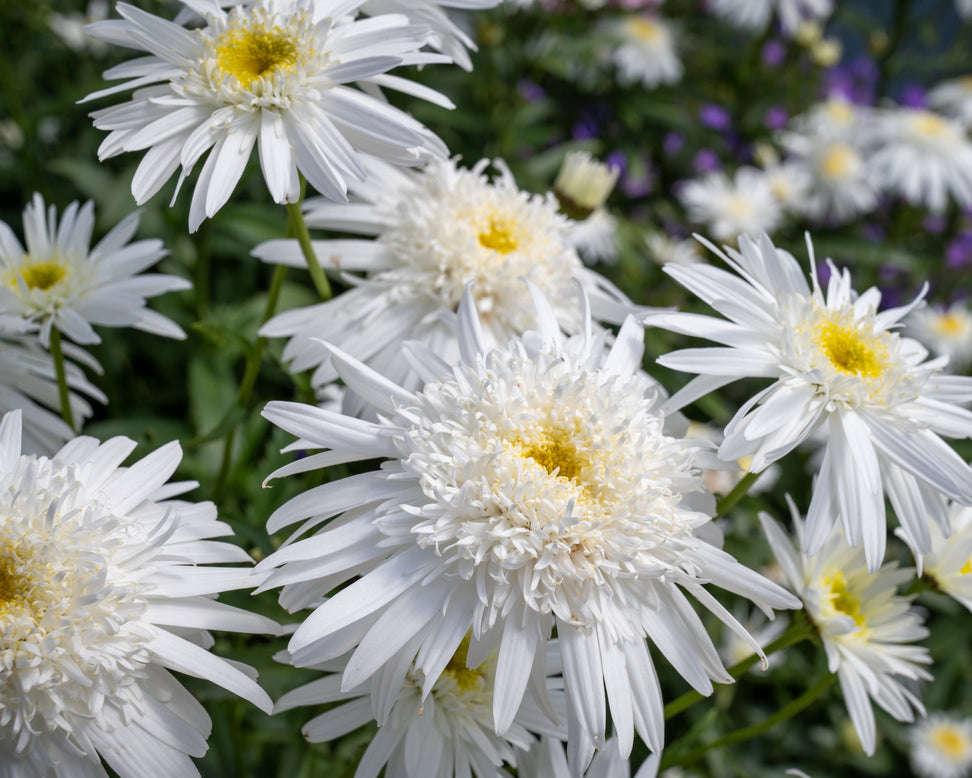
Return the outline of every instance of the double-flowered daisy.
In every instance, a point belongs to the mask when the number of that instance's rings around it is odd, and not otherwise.
[[[90,201],[81,206],[75,201],[63,211],[59,223],[54,205],[46,209],[41,195],[36,193],[22,214],[26,250],[9,226],[0,221],[0,315],[16,317],[39,328],[41,342],[48,346],[52,327],[57,329],[79,344],[97,343],[101,340],[91,325],[120,327],[129,326],[166,337],[185,338],[185,333],[172,320],[146,307],[146,299],[170,291],[188,289],[192,284],[175,276],[140,273],[159,261],[166,253],[160,240],[154,239],[131,242],[138,227],[139,215],[134,212],[117,225],[92,248],[90,243],[94,225],[94,208]]]
[[[918,308],[909,315],[906,322],[907,332],[937,355],[945,355],[949,357],[948,369],[952,372],[964,372],[972,362],[972,312],[963,300],[947,307],[929,306]]]
[[[705,225],[707,231],[720,240],[730,240],[747,233],[771,232],[778,227],[783,215],[782,208],[765,173],[751,166],[743,166],[736,171],[731,178],[723,171],[713,171],[683,184],[677,195],[692,222]]]
[[[211,539],[231,534],[228,526],[216,520],[214,505],[173,499],[193,485],[167,482],[181,460],[179,445],[171,442],[128,467],[119,467],[136,445],[124,437],[101,443],[87,436],[73,439],[51,458],[21,454],[21,415],[11,412],[0,423],[0,737],[1,772],[10,778],[67,777],[108,778],[102,760],[121,778],[150,775],[197,776],[191,757],[203,755],[211,723],[204,709],[169,671],[175,671],[211,680],[269,712],[272,701],[247,672],[207,651],[210,629],[277,633],[277,624],[265,618],[215,601],[218,592],[251,587],[255,580],[249,566],[218,567],[213,564],[250,562],[241,548]]]
[[[340,685],[346,661],[327,662],[316,668],[332,672],[283,696],[276,705],[277,712],[305,705],[340,703],[311,720],[303,729],[303,736],[312,743],[335,739],[377,718],[380,729],[360,760],[354,778],[376,778],[383,766],[387,774],[409,778],[448,778],[474,774],[480,778],[509,778],[502,765],[526,769],[518,752],[528,753],[534,750],[538,735],[556,739],[566,737],[563,681],[556,677],[545,678],[539,690],[543,702],[539,703],[530,689],[509,729],[501,736],[494,733],[492,704],[498,652],[494,649],[474,667],[469,666],[469,640],[465,638],[453,654],[438,654],[433,660],[440,671],[435,679],[417,669],[414,664],[395,667],[344,692]],[[560,658],[556,640],[548,643],[547,674],[560,674]]]
[[[488,346],[499,346],[536,325],[532,301],[524,277],[540,288],[550,301],[560,326],[572,334],[581,331],[585,322],[576,292],[577,282],[585,288],[595,318],[618,324],[634,306],[614,285],[582,264],[572,242],[572,222],[561,213],[554,194],[532,195],[519,189],[506,165],[496,161],[497,177],[487,175],[489,160],[481,160],[471,169],[460,168],[455,161],[433,161],[422,171],[397,169],[372,158],[367,182],[355,187],[356,200],[347,206],[318,201],[309,203],[307,222],[314,226],[366,235],[375,238],[314,241],[314,248],[323,265],[366,273],[363,279],[352,278],[353,288],[328,302],[280,314],[262,327],[263,336],[291,337],[283,353],[295,372],[315,368],[311,383],[319,390],[337,377],[321,339],[333,343],[410,391],[419,385],[401,348],[406,339],[420,340],[449,363],[459,357],[455,329],[446,319],[452,316],[470,283]],[[269,261],[303,266],[304,260],[296,240],[278,240],[259,245],[254,253]]]
[[[470,291],[458,310],[459,363],[451,368],[427,347],[409,343],[403,348],[426,384],[420,391],[406,391],[332,345],[331,358],[346,386],[377,406],[380,420],[373,423],[298,403],[270,402],[263,414],[299,439],[299,449],[326,449],[281,468],[279,476],[339,462],[384,458],[380,469],[317,487],[287,502],[269,518],[269,532],[302,522],[298,531],[259,568],[273,571],[264,586],[284,586],[280,602],[290,610],[314,607],[290,639],[289,650],[296,666],[311,666],[353,650],[342,678],[343,690],[412,663],[431,685],[470,632],[466,665],[475,669],[491,651],[497,650],[492,706],[495,733],[508,732],[529,686],[535,689],[546,675],[546,646],[556,625],[563,663],[569,753],[577,771],[605,744],[609,708],[622,757],[631,752],[634,730],[656,752],[662,745],[663,714],[660,690],[645,638],[702,694],[712,692],[711,680],[731,681],[686,592],[731,627],[744,631],[703,585],[710,583],[751,599],[765,610],[796,606],[795,599],[702,538],[710,527],[711,498],[703,489],[692,443],[666,434],[656,385],[640,371],[643,330],[629,317],[609,351],[586,313],[578,335],[565,339],[551,306],[534,287],[539,329],[498,349],[489,348]]]
[[[830,672],[836,673],[850,717],[865,752],[870,756],[875,750],[876,730],[872,701],[899,721],[912,722],[914,709],[924,715],[924,709],[912,690],[916,682],[932,680],[923,666],[932,662],[926,648],[913,644],[929,634],[909,598],[897,595],[897,586],[912,579],[913,569],[898,569],[896,561],[889,563],[870,573],[861,550],[850,547],[839,528],[835,527],[817,554],[812,557],[797,553],[780,526],[765,513],[760,518],[773,551],[787,579],[802,601],[823,642]],[[801,519],[791,503],[792,516],[797,536],[802,532]]]
[[[611,55],[616,68],[618,81],[623,84],[640,84],[648,89],[665,84],[672,84],[679,81],[683,72],[683,66],[676,47],[676,37],[669,23],[658,15],[637,15],[633,14],[605,23],[602,28],[617,41]]]
[[[886,544],[885,497],[889,498],[901,523],[922,552],[930,551],[929,519],[948,531],[945,497],[972,505],[972,470],[941,437],[972,437],[972,413],[959,405],[972,400],[972,379],[942,374],[945,359],[926,360],[927,351],[916,341],[903,337],[892,329],[921,301],[879,312],[881,293],[874,287],[859,295],[852,289],[850,273],[833,267],[825,290],[819,283],[811,247],[811,283],[791,253],[775,248],[766,235],[757,242],[743,236],[737,250],[705,244],[728,264],[733,273],[707,265],[666,266],[665,271],[725,318],[687,313],[649,315],[651,324],[717,342],[720,346],[674,351],[658,361],[669,368],[700,374],[673,396],[668,407],[676,408],[747,375],[772,381],[745,403],[728,425],[718,454],[728,461],[751,455],[750,470],[758,473],[818,432],[826,444],[807,520],[806,551],[812,554],[821,548],[837,515],[852,546],[863,544],[870,569],[878,569]]]
[[[89,100],[135,88],[131,101],[92,113],[97,128],[111,131],[98,150],[101,160],[128,151],[147,151],[131,182],[133,195],[139,204],[152,197],[181,166],[180,184],[207,152],[191,201],[189,223],[191,232],[226,203],[244,171],[254,146],[258,147],[262,174],[275,203],[295,203],[300,197],[300,174],[323,196],[344,202],[349,181],[365,177],[360,152],[374,153],[398,164],[415,164],[446,151],[438,139],[411,116],[348,84],[397,89],[448,105],[444,96],[386,72],[401,65],[448,61],[444,55],[421,50],[434,33],[399,14],[380,14],[364,19],[352,18],[365,0],[266,0],[225,10],[214,0],[184,0],[184,4],[203,17],[204,27],[190,30],[124,3],[116,7],[123,19],[92,24],[87,31],[102,40],[148,53],[105,72],[108,79],[126,79],[125,83],[87,96]]]
[[[879,188],[895,193],[913,205],[926,207],[933,212],[943,212],[951,199],[961,207],[972,205],[972,146],[965,129],[959,122],[925,109],[898,107],[876,111],[865,132],[871,146],[867,161],[868,174]]]
[[[915,775],[921,778],[966,778],[972,771],[972,719],[959,717],[940,712],[936,712],[912,726],[909,731],[910,759]]]
[[[919,571],[938,588],[972,612],[972,508],[954,504],[949,509],[950,534],[946,536],[935,526],[930,526],[931,540],[931,549],[923,553],[916,548],[916,543],[900,528],[898,533],[912,549]]]

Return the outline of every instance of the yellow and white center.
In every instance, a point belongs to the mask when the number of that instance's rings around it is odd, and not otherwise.
[[[936,748],[949,760],[955,762],[969,760],[972,756],[972,741],[968,738],[968,733],[947,722],[941,722],[930,727],[927,733],[928,742]]]
[[[839,183],[857,175],[861,168],[861,159],[858,153],[846,143],[838,141],[828,145],[819,156],[818,165],[818,170],[820,178],[829,183]]]
[[[71,275],[71,265],[59,256],[39,258],[34,258],[29,255],[25,255],[19,264],[9,269],[6,273],[5,281],[7,286],[15,291],[20,289],[21,282],[26,286],[30,293],[46,293],[56,291],[57,287]]]
[[[862,610],[861,599],[857,591],[848,583],[844,573],[839,570],[827,570],[819,581],[822,592],[820,607],[822,614],[826,619],[841,615],[850,617],[858,628],[864,627],[866,623],[866,618]]]
[[[824,317],[814,327],[813,340],[833,369],[845,374],[867,379],[881,376],[887,367],[888,359],[888,349],[878,334],[870,333],[864,328],[845,319]]]
[[[240,23],[231,27],[218,38],[215,45],[216,60],[225,75],[233,76],[243,88],[248,88],[257,79],[291,71],[298,62],[299,43],[291,33],[277,26],[268,26],[265,22],[256,21],[248,24]]]
[[[515,219],[505,215],[491,215],[488,220],[488,224],[478,234],[478,241],[481,246],[504,255],[516,250],[520,243],[518,234],[521,230]]]
[[[640,16],[636,16],[627,20],[626,24],[626,28],[631,37],[640,42],[648,44],[658,43],[662,41],[667,33],[667,29],[657,22],[651,19]]]

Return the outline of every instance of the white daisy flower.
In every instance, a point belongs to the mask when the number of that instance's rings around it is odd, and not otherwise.
[[[809,22],[821,23],[831,16],[834,5],[833,0],[710,0],[709,6],[714,13],[740,28],[754,30],[762,30],[766,28],[775,10],[778,14],[782,30],[787,35],[792,35],[803,25]]]
[[[103,443],[88,437],[74,438],[52,458],[22,455],[20,413],[11,413],[0,424],[0,599],[4,627],[0,642],[0,762],[5,776],[31,778],[38,776],[108,778],[101,759],[119,776],[197,775],[190,757],[204,754],[211,723],[203,708],[169,670],[209,679],[269,712],[272,701],[247,672],[203,648],[212,642],[207,629],[277,633],[279,627],[269,619],[216,602],[218,592],[250,587],[257,581],[249,567],[213,567],[212,563],[250,561],[241,548],[209,539],[230,534],[229,526],[215,520],[215,506],[171,499],[194,484],[166,483],[182,459],[178,443],[169,443],[126,469],[119,466],[136,444],[120,436]]]
[[[868,172],[876,186],[898,194],[911,204],[925,207],[934,212],[944,212],[950,197],[961,207],[972,205],[972,142],[961,124],[944,116],[922,109],[899,107],[875,112],[866,134],[871,147],[867,161]]]
[[[972,718],[961,718],[941,712],[936,712],[912,726],[909,731],[911,765],[916,775],[922,778],[966,778],[972,771]]]
[[[843,97],[835,94],[811,106],[809,110],[793,118],[788,127],[788,131],[811,136],[825,136],[829,139],[841,139],[853,144],[857,144],[861,132],[871,117],[871,110],[851,103]]]
[[[873,181],[863,152],[847,140],[826,135],[788,134],[783,141],[791,156],[790,163],[805,170],[810,180],[803,199],[793,200],[793,210],[812,220],[833,223],[846,223],[863,214],[873,211],[878,206],[878,189]]]
[[[907,331],[937,355],[947,355],[949,359],[949,368],[955,371],[960,371],[972,362],[972,313],[964,303],[957,302],[947,308],[931,307],[917,308],[906,320]]]
[[[660,265],[664,265],[670,262],[677,264],[693,264],[702,261],[700,244],[695,239],[675,239],[661,232],[652,232],[646,239],[646,245],[648,249],[650,258]]]
[[[129,326],[166,337],[185,338],[185,333],[172,320],[146,307],[146,299],[170,291],[191,288],[189,281],[174,276],[139,274],[167,254],[160,241],[155,239],[130,242],[138,227],[139,215],[135,212],[124,219],[93,247],[89,248],[94,222],[94,212],[91,200],[81,207],[74,201],[63,211],[59,225],[54,205],[45,210],[43,198],[37,193],[24,210],[23,219],[26,250],[9,227],[0,221],[0,314],[19,317],[25,321],[39,326],[41,342],[48,347],[52,328],[56,328],[77,343],[86,344],[99,343],[100,338],[91,326]]]
[[[972,0],[956,0],[956,10],[961,17],[965,19],[972,18]]]
[[[265,0],[224,10],[214,0],[182,0],[205,19],[204,28],[192,31],[121,2],[116,6],[123,19],[97,23],[87,28],[90,35],[149,54],[106,71],[106,77],[128,79],[125,83],[88,95],[86,101],[135,88],[132,101],[92,113],[97,128],[111,131],[99,149],[99,158],[148,149],[133,178],[132,193],[140,204],[156,193],[181,165],[180,185],[199,159],[209,152],[195,187],[190,208],[190,232],[225,205],[242,174],[256,143],[265,182],[275,203],[294,203],[300,196],[299,172],[325,197],[345,202],[348,182],[366,176],[359,152],[375,153],[397,164],[412,164],[447,153],[441,141],[409,115],[346,84],[391,88],[452,106],[441,94],[386,72],[401,65],[448,61],[443,55],[419,50],[430,40],[431,30],[395,13],[358,20],[350,19],[365,0]]]
[[[718,240],[730,240],[747,233],[773,232],[782,220],[782,209],[764,172],[754,167],[744,166],[737,169],[731,180],[722,170],[707,173],[703,177],[686,182],[677,195],[692,222],[704,225]]]
[[[967,128],[972,126],[972,75],[967,75],[956,78],[945,80],[930,90],[927,96],[929,106],[947,116],[951,117]]]
[[[582,220],[571,222],[568,229],[567,238],[587,264],[603,263],[610,264],[617,260],[619,248],[618,243],[618,220],[604,208],[599,208]]]
[[[763,170],[768,184],[776,199],[784,210],[788,212],[800,212],[811,193],[813,185],[813,177],[805,165],[796,160],[788,160],[767,165]]]
[[[917,548],[914,540],[900,528],[896,532],[909,546],[914,554],[919,573],[934,581],[934,585],[972,612],[972,509],[958,504],[952,504],[948,515],[951,532],[947,537],[935,526],[931,526],[931,550],[923,553]]]
[[[619,42],[610,53],[617,71],[618,81],[623,84],[639,83],[648,89],[664,84],[672,84],[680,81],[683,71],[683,66],[676,49],[674,32],[668,22],[656,15],[628,15],[619,19],[612,20],[601,26],[603,30]]]
[[[59,415],[60,399],[53,359],[40,345],[36,335],[22,333],[21,322],[0,316],[0,415],[17,410],[22,411],[23,449],[30,454],[52,454],[76,434]],[[97,370],[101,367],[86,354],[65,344],[65,369],[72,419],[81,423],[93,414],[93,410],[87,397],[106,404],[108,398],[95,386],[89,382],[80,368],[69,359],[73,358]]]
[[[871,700],[902,723],[913,721],[913,708],[924,715],[924,708],[908,687],[909,683],[932,679],[922,665],[932,663],[926,648],[912,643],[928,635],[916,610],[911,608],[911,598],[896,595],[897,585],[913,579],[913,569],[899,569],[894,561],[870,573],[861,550],[850,547],[837,527],[814,557],[796,553],[791,542],[777,523],[765,513],[760,513],[760,519],[772,549],[790,584],[804,603],[806,610],[822,639],[830,673],[836,673],[852,723],[865,753],[872,755],[875,749],[876,729]],[[800,516],[791,501],[792,517],[798,538],[802,531]]]
[[[270,533],[303,521],[295,535],[260,565],[274,571],[264,586],[284,585],[280,603],[289,610],[315,607],[295,631],[288,648],[297,666],[314,665],[355,649],[343,675],[342,690],[414,661],[431,684],[470,629],[468,665],[474,668],[499,645],[492,701],[495,732],[502,735],[512,724],[531,678],[545,677],[545,646],[556,625],[563,659],[570,761],[579,772],[605,742],[608,706],[622,757],[630,753],[635,729],[653,751],[662,748],[663,706],[646,636],[700,694],[712,692],[711,680],[731,682],[684,590],[734,629],[742,628],[702,585],[707,582],[752,599],[765,610],[795,606],[794,598],[704,540],[713,499],[704,493],[690,443],[665,435],[654,383],[640,371],[643,330],[629,317],[609,352],[586,313],[578,336],[564,339],[550,305],[533,286],[540,331],[490,351],[470,291],[458,309],[459,364],[451,368],[430,350],[413,342],[404,348],[426,383],[421,392],[407,392],[332,345],[331,358],[346,385],[379,407],[378,422],[363,421],[298,403],[272,402],[263,415],[300,439],[294,446],[328,449],[280,469],[275,476],[304,471],[330,463],[385,458],[381,469],[323,485],[289,501],[268,519]],[[334,516],[335,520],[309,537],[299,537]],[[323,601],[324,594],[343,584],[339,593]]]
[[[509,729],[500,736],[494,733],[492,700],[498,660],[496,648],[474,668],[467,665],[469,640],[464,639],[452,656],[442,655],[433,660],[441,671],[433,680],[413,665],[404,665],[365,681],[353,689],[342,691],[341,678],[347,658],[314,666],[331,673],[282,696],[274,710],[278,712],[306,705],[341,702],[304,725],[302,735],[310,742],[323,742],[347,734],[377,718],[379,731],[363,755],[354,774],[355,778],[375,778],[384,766],[387,774],[409,778],[447,778],[475,773],[479,778],[509,778],[502,765],[522,766],[516,752],[532,750],[538,733],[559,739],[566,736],[564,725],[553,722],[552,716],[563,722],[565,713],[562,678],[547,678],[542,689],[543,703],[539,703],[529,690]],[[560,674],[560,660],[555,640],[548,645],[547,675]]]
[[[618,324],[634,306],[614,285],[585,267],[573,246],[570,221],[560,213],[554,195],[531,195],[519,189],[507,167],[500,161],[493,162],[500,175],[492,180],[485,174],[490,161],[483,159],[470,170],[459,168],[454,161],[433,161],[421,172],[398,169],[371,159],[369,180],[356,188],[357,200],[346,207],[319,201],[308,203],[308,223],[313,226],[373,236],[378,239],[313,241],[323,265],[367,272],[364,279],[350,279],[355,287],[326,303],[278,314],[261,329],[263,336],[291,338],[282,354],[295,372],[315,368],[311,383],[319,390],[337,377],[321,339],[335,344],[410,391],[420,386],[403,352],[401,343],[412,338],[426,344],[448,363],[459,357],[455,330],[443,317],[452,316],[470,282],[488,346],[499,346],[536,325],[529,290],[520,278],[530,279],[552,301],[560,326],[569,332],[580,332],[585,322],[575,293],[578,281],[586,290],[596,319]],[[274,240],[257,247],[254,254],[269,261],[304,266],[304,258],[295,240]],[[351,392],[345,409],[357,414],[364,408]]]
[[[752,458],[747,456],[732,463],[717,459],[702,469],[702,478],[707,490],[716,495],[726,495],[737,485],[749,471]],[[718,448],[724,440],[723,431],[715,426],[691,421],[684,436],[708,441]],[[771,465],[761,472],[758,478],[750,486],[747,493],[756,495],[773,487],[779,477],[780,469],[778,465]]]
[[[820,288],[809,238],[811,285],[791,254],[775,248],[766,235],[756,243],[744,235],[737,250],[705,244],[731,267],[733,274],[707,265],[666,266],[664,270],[726,319],[687,313],[654,314],[647,318],[652,325],[718,342],[720,347],[679,350],[658,359],[665,367],[700,374],[669,400],[668,407],[677,408],[746,375],[769,379],[773,382],[745,403],[728,425],[718,455],[729,461],[752,455],[751,472],[759,472],[819,431],[825,446],[813,500],[809,508],[805,550],[812,555],[821,548],[837,515],[852,546],[863,543],[870,568],[875,571],[882,560],[886,543],[885,496],[889,498],[897,516],[924,553],[930,550],[929,517],[947,531],[945,496],[972,505],[972,469],[939,437],[972,437],[972,414],[958,405],[972,400],[972,378],[942,375],[943,358],[926,362],[927,351],[917,342],[891,331],[920,301],[879,312],[880,291],[875,287],[858,296],[852,289],[850,273],[833,268],[826,290]]]

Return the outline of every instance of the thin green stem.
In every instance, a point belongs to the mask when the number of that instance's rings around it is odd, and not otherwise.
[[[736,485],[730,492],[718,501],[714,519],[721,518],[738,503],[740,499],[744,496],[759,477],[761,473],[748,472]]]
[[[791,718],[809,706],[834,683],[836,676],[827,672],[801,695],[767,718],[756,724],[736,730],[701,746],[682,756],[676,753],[666,752],[661,761],[660,770],[674,765],[687,766],[697,761],[709,751],[748,740],[762,734],[778,724]]]
[[[288,216],[288,233],[297,238],[313,282],[321,299],[325,301],[331,299],[332,293],[329,282],[318,260],[312,244],[309,232],[302,211],[301,202],[286,204]]]
[[[813,632],[805,613],[801,611],[794,614],[792,622],[785,633],[764,648],[764,653],[767,657],[811,637]],[[687,709],[705,697],[693,689],[666,705],[664,709],[665,719],[667,720]],[[737,679],[761,659],[758,655],[754,654],[732,666],[728,672],[732,677]]]
[[[72,431],[76,431],[71,408],[69,388],[66,375],[65,361],[61,345],[61,332],[55,327],[51,329],[50,344],[50,351],[54,364],[58,388],[61,411],[61,415]]]

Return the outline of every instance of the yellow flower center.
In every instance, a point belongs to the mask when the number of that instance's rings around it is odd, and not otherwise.
[[[470,668],[466,667],[469,644],[469,639],[467,635],[463,640],[455,653],[448,663],[443,671],[443,675],[449,677],[460,692],[468,692],[478,687],[483,674],[479,668]]]
[[[848,124],[852,122],[854,118],[854,112],[848,104],[840,100],[831,100],[826,104],[825,111],[828,117],[832,120],[841,124]]]
[[[661,26],[649,19],[642,17],[636,17],[628,20],[627,25],[632,36],[641,41],[648,42],[653,42],[660,38],[662,34]]]
[[[961,334],[964,328],[962,318],[953,313],[944,313],[935,319],[933,325],[934,330],[942,335],[951,336],[957,336]]]
[[[752,212],[753,208],[752,203],[743,196],[734,194],[731,195],[726,204],[726,210],[729,216],[735,219],[743,219],[748,217]]]
[[[20,267],[18,273],[29,288],[46,291],[64,278],[67,273],[67,267],[57,259],[38,262]],[[17,284],[14,279],[14,286]]]
[[[531,459],[541,466],[551,475],[555,473],[559,476],[576,482],[580,477],[586,463],[585,459],[581,456],[567,434],[562,431],[551,432],[546,430],[544,436],[539,440],[522,448],[523,455]]]
[[[256,79],[281,71],[291,70],[298,61],[298,46],[293,38],[277,27],[267,27],[263,25],[254,25],[250,27],[237,27],[228,29],[216,42],[216,58],[220,68],[226,73],[235,76],[242,87],[247,87]]]
[[[873,378],[881,375],[886,367],[886,350],[881,343],[861,332],[858,328],[829,320],[824,318],[816,327],[814,341],[833,366],[843,373],[865,378]]]
[[[6,554],[0,558],[0,613],[6,610],[7,606],[21,599],[24,592],[23,582],[16,569],[13,560]]]
[[[939,138],[948,134],[950,126],[948,122],[942,118],[929,112],[922,112],[914,118],[913,125],[915,131],[921,135],[932,138]]]
[[[505,255],[517,249],[518,243],[515,234],[515,225],[508,220],[494,217],[490,219],[488,231],[479,232],[478,239],[480,244],[486,248],[491,249]]]
[[[865,618],[861,610],[860,598],[849,589],[845,576],[840,570],[834,570],[823,576],[822,581],[824,588],[828,590],[827,601],[830,607],[836,612],[850,617],[858,627],[865,625]]]
[[[845,143],[837,142],[830,145],[824,153],[820,163],[820,172],[822,177],[828,180],[837,180],[843,178],[852,172],[857,167],[859,160],[857,153]]]
[[[929,734],[929,740],[950,759],[957,760],[967,755],[971,745],[962,732],[947,723],[943,723],[933,728]]]
[[[971,556],[961,568],[960,567],[959,574],[962,575],[967,575],[972,572],[972,558]]]

